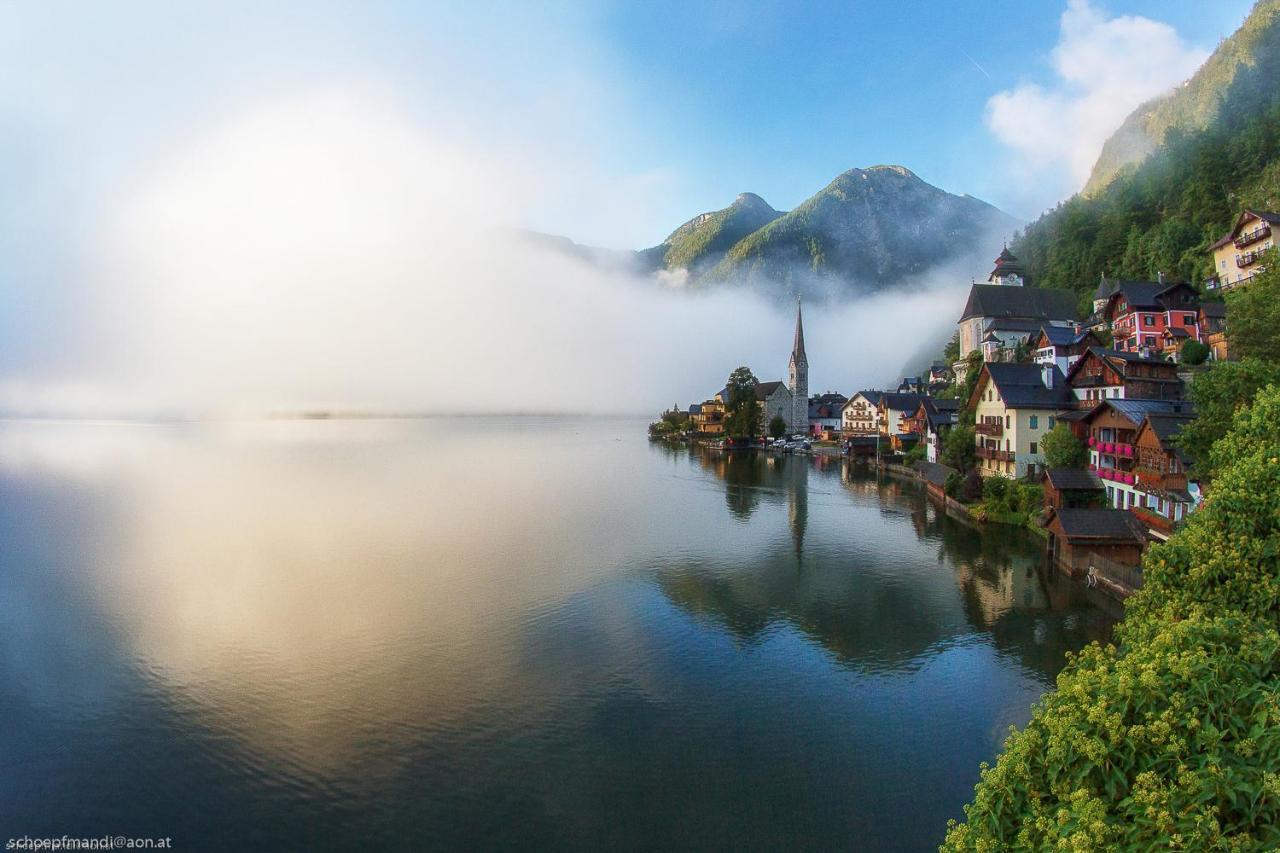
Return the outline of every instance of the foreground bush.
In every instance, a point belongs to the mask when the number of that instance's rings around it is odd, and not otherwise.
[[[1218,476],[1207,502],[1168,543],[1151,548],[1144,561],[1145,587],[1128,601],[1125,620],[1116,632],[1121,648],[1090,646],[1071,660],[1024,730],[1011,734],[995,767],[985,767],[963,824],[950,826],[944,850],[1064,849],[1280,850],[1280,390],[1271,386],[1235,416],[1230,432],[1212,448]]]

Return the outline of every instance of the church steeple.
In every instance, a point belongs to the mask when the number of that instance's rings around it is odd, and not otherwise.
[[[799,364],[807,366],[807,357],[805,352],[803,328],[801,304],[799,296],[797,299],[797,315],[795,335],[791,360],[792,364]]]
[[[804,341],[801,302],[797,296],[797,312],[795,336],[788,370],[790,390],[792,395],[791,415],[788,426],[793,433],[809,434],[808,383],[808,364]]]

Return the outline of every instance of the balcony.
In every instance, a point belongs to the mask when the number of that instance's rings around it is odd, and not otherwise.
[[[1167,536],[1174,532],[1174,522],[1163,516],[1146,508],[1133,507],[1128,510],[1151,530],[1159,531]]]
[[[1092,436],[1087,441],[1088,447],[1100,453],[1114,456],[1123,459],[1132,459],[1136,453],[1133,444],[1122,442],[1104,441]]]
[[[996,421],[990,422],[979,422],[975,423],[975,431],[977,434],[994,437],[1002,437],[1004,427],[1002,422]]]
[[[1136,477],[1133,473],[1111,468],[1095,468],[1095,472],[1100,479],[1125,485],[1134,485],[1136,481]]]
[[[1263,239],[1271,235],[1271,230],[1269,224],[1264,224],[1258,228],[1241,235],[1234,242],[1235,247],[1239,249]]]
[[[1137,479],[1137,485],[1144,490],[1171,491],[1184,491],[1187,487],[1187,479],[1185,473],[1170,473],[1150,468],[1140,467],[1133,469]]]
[[[1259,250],[1256,250],[1236,255],[1235,259],[1237,268],[1243,269],[1257,263],[1263,256],[1263,251]]]
[[[982,446],[976,447],[977,456],[980,458],[997,461],[1005,461],[1010,462],[1014,461],[1014,455],[1012,451],[1008,451],[989,448]]]

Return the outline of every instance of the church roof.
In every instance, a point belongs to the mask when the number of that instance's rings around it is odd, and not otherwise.
[[[1049,288],[1017,287],[988,284],[973,284],[960,322],[977,317],[1013,319],[1074,321],[1078,319],[1075,295],[1069,291]]]
[[[801,306],[799,301],[797,301],[797,315],[795,335],[791,359],[795,363],[807,366],[807,358],[805,350],[802,320]]]
[[[994,268],[989,276],[989,280],[993,280],[997,277],[1014,274],[1021,276],[1025,274],[1024,269],[1020,261],[1005,246],[995,262]]]

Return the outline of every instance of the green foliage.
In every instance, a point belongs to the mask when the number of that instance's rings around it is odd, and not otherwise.
[[[960,338],[958,330],[948,342],[944,349],[943,356],[944,360],[947,365],[951,365],[960,359]]]
[[[983,478],[976,468],[969,470],[965,475],[961,485],[959,499],[965,503],[973,503],[983,498]]]
[[[942,440],[941,454],[939,458],[940,462],[953,468],[962,473],[970,471],[976,462],[976,435],[973,425],[956,424],[950,429]]]
[[[752,371],[746,366],[741,366],[731,373],[727,381],[728,398],[726,402],[727,416],[725,420],[725,429],[731,437],[754,437],[760,434],[762,411],[755,394],[756,378]]]
[[[1195,340],[1188,340],[1182,346],[1179,353],[1179,359],[1182,364],[1192,366],[1201,365],[1207,360],[1210,353],[1210,349],[1207,345]]]
[[[1137,167],[1126,169],[1094,194],[1073,197],[1030,225],[1011,247],[1037,285],[1075,289],[1083,297],[1092,292],[1103,273],[1113,277],[1154,280],[1158,271],[1173,280],[1201,281],[1212,271],[1208,245],[1227,232],[1243,204],[1276,209],[1280,194],[1280,92],[1273,82],[1280,76],[1280,27],[1275,0],[1265,0],[1244,28],[1253,34],[1228,48],[1242,61],[1219,63],[1206,82],[1193,82],[1199,98],[1212,100],[1212,121],[1173,121],[1160,133],[1161,148]]]
[[[1088,459],[1088,453],[1084,444],[1077,439],[1066,424],[1060,422],[1046,434],[1040,444],[1040,449],[1045,458],[1047,468],[1084,468]]]
[[[1192,461],[1197,473],[1204,477],[1211,477],[1215,469],[1210,460],[1210,450],[1216,441],[1222,438],[1237,410],[1250,404],[1259,390],[1267,385],[1280,383],[1280,365],[1264,362],[1257,359],[1249,359],[1237,362],[1217,362],[1208,370],[1198,374],[1188,388],[1188,397],[1195,404],[1197,417],[1182,428],[1174,440],[1178,446]]]
[[[769,433],[772,438],[777,439],[782,438],[786,432],[786,421],[779,415],[775,415],[771,420],[769,424]]]
[[[919,443],[904,454],[903,464],[909,466],[916,462],[924,459],[926,455],[926,448],[923,442]]]
[[[1144,587],[1126,602],[1126,617],[1117,632],[1121,647],[1092,645],[1070,661],[1023,730],[1012,732],[995,767],[984,767],[964,824],[950,826],[944,850],[1101,849],[1271,850],[1280,847],[1280,553],[1280,387],[1270,387],[1258,393],[1252,406],[1235,414],[1229,433],[1211,451],[1219,475],[1207,501],[1167,543],[1152,547],[1144,560]]]
[[[674,406],[670,410],[663,412],[659,420],[649,425],[648,430],[650,435],[656,437],[663,437],[685,432],[691,428],[691,421],[688,413]]]
[[[958,498],[964,481],[964,477],[958,473],[955,472],[948,474],[944,484],[944,493],[949,497]]]
[[[669,270],[687,268],[694,274],[713,265],[737,242],[782,215],[757,196],[743,193],[730,207],[694,218],[669,235],[662,245],[648,252],[661,252],[661,266]]]
[[[1250,280],[1246,286],[1235,288],[1226,294],[1227,312],[1227,337],[1231,357],[1239,359],[1256,358],[1280,364],[1280,269],[1277,265],[1276,249],[1272,249],[1268,254],[1267,269]]]
[[[968,412],[968,402],[977,383],[984,361],[981,352],[975,350],[967,355],[965,360],[967,365],[964,380],[959,386],[960,390],[958,396],[964,410]]]

